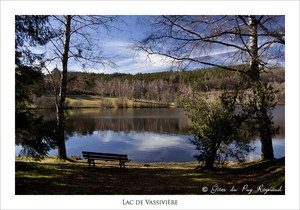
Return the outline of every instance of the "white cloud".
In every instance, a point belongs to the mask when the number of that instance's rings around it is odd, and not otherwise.
[[[112,131],[107,131],[103,132],[95,131],[93,134],[99,135],[99,140],[107,143],[108,142],[121,142],[129,144],[133,147],[138,151],[150,151],[168,147],[186,147],[187,145],[192,147],[193,146],[187,142],[186,137],[175,135],[162,134],[147,132],[141,133],[131,132],[127,134],[122,133],[118,134]],[[126,134],[126,138],[122,137]]]
[[[102,138],[99,139],[102,140],[104,142],[108,142],[112,141],[113,137],[113,132],[109,130],[108,130],[103,132],[95,131],[93,132],[94,136],[96,134],[97,136],[97,134],[101,136]]]
[[[238,51],[237,49],[233,48],[227,49],[229,48],[220,48],[222,49],[213,50],[208,53],[207,52],[207,56],[216,56],[228,53],[233,53]]]
[[[106,73],[105,69],[99,68],[89,68],[84,70],[80,70],[78,71],[83,71],[89,73],[100,73],[98,74],[102,73]]]
[[[132,50],[128,50],[127,55],[129,56],[123,58],[115,63],[119,66],[115,69],[112,69],[107,72],[115,72],[130,73],[134,74],[139,73],[151,72],[156,71],[161,71],[171,67],[171,60],[165,57],[157,55],[152,55],[148,57],[146,53],[145,52],[141,52],[137,53]]]
[[[106,73],[115,73],[113,72],[128,73],[135,74],[140,72],[140,73],[157,71],[161,71],[171,67],[171,60],[163,56],[155,55],[147,56],[146,52],[137,52],[131,48],[132,42],[115,39],[116,40],[111,39],[102,41],[101,45],[105,52],[113,54],[113,59],[117,66],[116,68],[112,68],[108,67],[105,70]]]
[[[155,150],[167,147],[174,147],[182,145],[186,143],[186,139],[179,136],[163,135],[152,133],[146,133],[142,134],[137,134],[132,137],[135,141],[131,141],[138,151],[148,151]]]
[[[105,47],[120,48],[125,48],[129,47],[131,43],[129,42],[124,41],[120,40],[107,40],[105,41],[100,43],[100,46]]]

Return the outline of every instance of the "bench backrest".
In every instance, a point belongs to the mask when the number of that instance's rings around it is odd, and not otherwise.
[[[117,160],[128,161],[128,157],[127,154],[120,154],[106,153],[92,152],[82,151],[83,156],[84,158],[97,159],[113,160]]]

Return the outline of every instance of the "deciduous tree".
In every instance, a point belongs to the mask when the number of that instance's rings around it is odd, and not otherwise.
[[[61,63],[61,75],[58,96],[55,91],[57,117],[58,149],[58,156],[63,159],[67,157],[66,153],[64,127],[65,129],[65,118],[64,114],[65,108],[65,101],[67,90],[67,75],[70,58],[79,62],[85,67],[97,63],[103,65],[114,65],[111,61],[103,55],[103,53],[98,46],[94,44],[90,35],[87,31],[92,29],[96,33],[101,33],[100,29],[109,30],[111,27],[111,23],[117,18],[110,16],[78,16],[67,15],[63,16],[52,16],[52,26],[54,30],[59,32],[57,40],[51,40],[54,57],[49,57],[42,62],[42,67],[49,71],[48,66],[53,62],[57,60]]]
[[[161,55],[173,60],[180,68],[184,69],[190,66],[194,67],[198,65],[213,66],[230,71],[241,73],[247,77],[253,93],[253,108],[255,111],[253,118],[258,126],[256,126],[258,133],[259,131],[262,147],[262,153],[261,157],[264,159],[270,159],[274,158],[272,143],[273,126],[271,119],[271,110],[274,105],[272,98],[267,96],[271,94],[267,85],[262,82],[261,77],[262,72],[268,71],[268,67],[273,67],[284,60],[285,31],[284,22],[284,16],[261,15],[239,16],[238,15],[230,16],[225,15],[223,16],[156,16],[151,19],[153,25],[153,29],[150,35],[142,41],[137,41],[136,48],[147,53],[151,59],[151,55]],[[232,65],[245,64],[237,67]]]

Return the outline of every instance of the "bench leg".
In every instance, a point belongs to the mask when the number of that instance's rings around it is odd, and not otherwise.
[[[93,163],[93,167],[95,167],[95,160],[91,159],[93,160],[88,159],[89,167],[90,168],[91,163]]]
[[[120,168],[126,169],[125,168],[125,162],[121,161],[120,162],[119,166],[120,164]]]

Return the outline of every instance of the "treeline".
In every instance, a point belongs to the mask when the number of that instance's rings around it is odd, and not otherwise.
[[[101,74],[81,72],[68,72],[67,91],[67,95],[96,95],[104,97],[111,97],[126,98],[136,100],[145,99],[168,103],[176,101],[176,98],[191,93],[193,89],[202,92],[212,92],[226,89],[228,90],[233,89],[237,78],[236,74],[237,73],[217,68],[208,68],[206,69],[200,69],[192,71],[172,71],[153,73],[147,73],[143,74],[139,73],[134,75],[121,73],[107,74]],[[278,90],[276,97],[276,99],[280,104],[284,104],[285,68],[273,68],[262,74],[262,78],[263,82],[271,84],[275,90]],[[60,70],[54,69],[50,74],[44,75],[44,80],[40,87],[36,92],[36,96],[49,96],[54,94],[53,83],[57,84],[60,77]],[[55,89],[58,90],[58,85]]]

